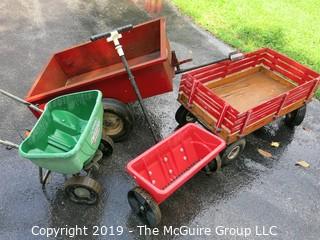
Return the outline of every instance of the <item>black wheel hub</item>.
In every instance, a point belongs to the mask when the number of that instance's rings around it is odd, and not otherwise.
[[[91,178],[87,176],[73,176],[73,177],[67,180],[65,184],[65,192],[71,201],[77,203],[82,204],[86,204],[90,205],[94,204],[98,201],[100,190],[101,192],[101,186],[98,182]]]
[[[98,197],[96,192],[90,189],[88,189],[82,186],[74,186],[72,187],[66,188],[65,192],[66,191],[71,201],[78,203],[89,204],[89,205],[93,204],[97,201]]]
[[[139,216],[151,226],[155,226],[160,222],[161,218],[161,213],[158,206],[154,201],[146,192],[141,189],[137,188],[136,188],[128,192],[128,201],[131,208],[133,212]]]

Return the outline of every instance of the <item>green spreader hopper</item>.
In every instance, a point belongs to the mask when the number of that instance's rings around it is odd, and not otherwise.
[[[27,138],[20,144],[19,153],[22,157],[27,158],[40,167],[56,172],[66,174],[74,174],[80,172],[93,158],[100,144],[102,133],[103,116],[102,95],[100,91],[95,90],[91,91],[87,91],[70,94],[58,97],[48,102],[43,113]]]

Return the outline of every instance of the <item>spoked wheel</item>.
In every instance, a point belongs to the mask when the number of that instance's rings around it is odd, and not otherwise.
[[[133,121],[133,117],[127,105],[115,99],[108,98],[104,98],[106,99],[103,99],[104,111],[104,121],[103,128],[104,134],[108,136],[117,142],[118,141],[124,140],[128,135],[132,128]]]
[[[109,137],[107,135],[103,134],[99,148],[103,153],[104,156],[111,156],[113,152],[114,148],[114,144],[113,140]]]
[[[197,118],[182,105],[181,105],[176,112],[175,117],[176,120],[178,124],[182,126],[188,123],[193,123],[197,121]]]
[[[306,105],[305,105],[300,108],[294,111],[287,114],[285,118],[285,124],[290,127],[292,127],[299,126],[303,121],[305,117],[306,113]]]
[[[137,187],[128,192],[128,201],[131,208],[134,213],[141,217],[142,217],[143,220],[147,222],[150,227],[154,227],[158,225],[160,223],[161,219],[161,213],[160,209],[158,205],[152,197],[145,191],[139,187]]]
[[[65,186],[65,192],[71,201],[77,203],[82,204],[86,204],[91,205],[97,203],[101,190],[101,186],[98,182],[91,178],[87,176],[74,176],[66,181]]]
[[[243,138],[239,140],[228,146],[223,152],[221,158],[221,165],[224,166],[228,165],[229,164],[240,156],[244,149],[246,145],[246,141],[245,138]]]

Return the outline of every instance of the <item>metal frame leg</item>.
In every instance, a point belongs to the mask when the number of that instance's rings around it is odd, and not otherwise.
[[[88,165],[85,166],[83,170],[86,172],[88,177],[91,177],[92,175],[93,168],[97,165],[98,165],[98,169],[95,170],[98,170],[99,168],[99,164],[100,166],[99,161],[103,158],[103,154],[102,151],[98,149],[95,154],[94,156],[88,164]]]
[[[217,167],[216,171],[219,171],[221,169],[222,165],[222,160],[220,156],[220,155],[219,153],[216,157]]]
[[[44,186],[45,186],[49,177],[51,173],[51,171],[49,170],[46,171],[44,175],[43,174],[43,168],[39,167],[39,178],[40,182],[44,188]]]

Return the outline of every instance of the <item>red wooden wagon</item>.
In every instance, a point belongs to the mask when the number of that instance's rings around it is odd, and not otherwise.
[[[284,116],[286,124],[292,127],[301,124],[306,112],[306,103],[312,99],[320,80],[319,74],[291,59],[271,49],[265,48],[257,51],[245,54],[243,59],[235,61],[227,60],[188,72],[182,76],[179,91],[178,101],[182,104],[176,113],[176,121],[181,124],[198,120],[208,129],[225,140],[229,145],[222,155],[222,164],[226,165],[229,161],[234,159],[241,153],[245,146],[245,136],[266,125],[275,119]]]

